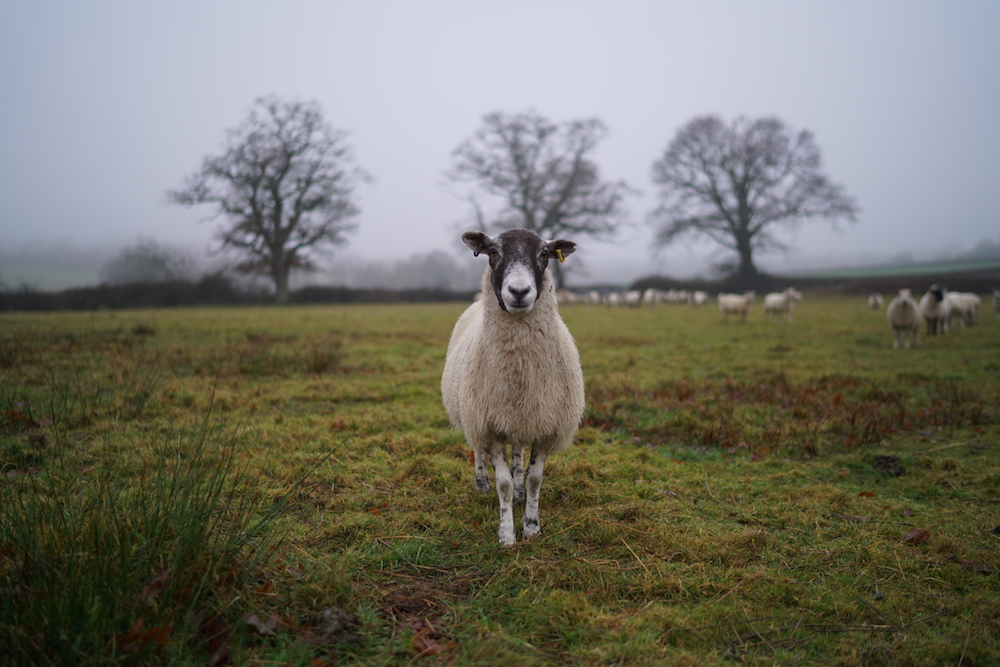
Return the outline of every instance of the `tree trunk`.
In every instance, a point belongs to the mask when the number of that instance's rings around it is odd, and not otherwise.
[[[272,271],[272,276],[275,282],[276,292],[276,303],[281,304],[287,303],[288,299],[288,284],[289,272],[288,267],[282,262],[275,261]]]
[[[753,253],[750,238],[740,235],[737,239],[737,249],[739,256],[739,265],[737,271],[737,276],[742,279],[753,279],[759,275],[758,271],[753,261]]]

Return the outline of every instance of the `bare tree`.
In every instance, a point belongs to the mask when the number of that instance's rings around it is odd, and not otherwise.
[[[521,227],[531,230],[546,238],[584,235],[600,240],[612,239],[625,219],[624,197],[633,192],[624,182],[601,182],[597,165],[589,157],[608,130],[599,119],[583,119],[556,124],[533,112],[509,115],[496,112],[484,116],[482,127],[453,151],[454,165],[444,175],[453,183],[471,185],[462,196],[473,208],[477,222],[484,231]],[[557,281],[561,286],[565,280],[559,266],[554,265]],[[493,208],[488,210],[488,200],[494,200]]]
[[[353,200],[354,187],[369,177],[354,165],[350,150],[345,141],[346,133],[334,129],[325,123],[318,102],[287,102],[272,96],[257,99],[247,118],[236,128],[228,131],[226,150],[222,155],[205,157],[200,171],[189,177],[181,189],[168,192],[168,200],[181,205],[214,204],[217,214],[227,218],[229,223],[218,230],[219,250],[232,249],[245,258],[236,268],[240,271],[265,275],[274,281],[277,302],[287,302],[289,273],[293,269],[313,269],[312,254],[346,242],[345,235],[357,226],[350,221],[360,212]]]
[[[111,284],[142,283],[158,283],[182,280],[194,280],[197,262],[188,254],[174,247],[160,243],[154,240],[140,238],[135,245],[123,248],[118,255],[101,266],[98,275],[102,283]]]
[[[659,187],[660,206],[650,214],[650,220],[657,226],[656,245],[665,246],[684,235],[705,236],[738,254],[736,274],[741,278],[750,279],[759,274],[752,258],[755,251],[780,250],[788,248],[773,235],[777,227],[794,225],[813,218],[854,220],[859,210],[853,198],[822,174],[820,152],[810,132],[804,130],[795,134],[778,118],[736,119],[729,128],[715,115],[696,117],[679,130],[662,157],[654,163],[652,179]]]

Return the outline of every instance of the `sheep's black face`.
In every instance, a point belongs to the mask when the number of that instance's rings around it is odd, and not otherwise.
[[[564,257],[575,250],[576,244],[567,240],[545,241],[533,231],[519,229],[505,231],[494,239],[481,232],[467,232],[461,237],[477,256],[483,252],[487,253],[492,271],[492,287],[501,309],[514,314],[524,314],[532,309],[541,290],[544,273],[549,261],[559,251]]]
[[[940,302],[944,300],[944,291],[941,287],[933,286],[928,291],[933,294],[936,302]]]

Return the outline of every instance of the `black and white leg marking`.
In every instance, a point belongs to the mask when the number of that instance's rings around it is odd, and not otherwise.
[[[544,464],[547,454],[543,452],[536,453],[533,446],[526,480],[526,491],[525,512],[523,518],[523,539],[532,539],[541,532],[539,514],[539,496],[543,475]]]
[[[511,444],[511,459],[512,473],[514,488],[514,502],[523,502],[525,498],[523,461],[523,445],[517,444]]]
[[[495,480],[500,506],[500,520],[498,532],[499,542],[505,546],[513,545],[516,541],[513,520],[513,481],[507,458],[505,445],[498,443],[494,443],[490,452],[491,461],[494,468]]]
[[[474,452],[475,482],[475,490],[480,493],[485,493],[489,491],[489,479],[484,456],[477,448]]]

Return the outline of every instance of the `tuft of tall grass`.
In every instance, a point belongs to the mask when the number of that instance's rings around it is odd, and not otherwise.
[[[205,424],[160,447],[139,474],[112,460],[90,470],[65,457],[34,474],[5,477],[0,484],[0,654],[15,664],[82,664],[115,661],[124,657],[159,660],[172,652],[212,641],[204,628],[220,626],[218,619],[233,613],[242,593],[268,553],[269,527],[278,510],[253,504],[242,487],[250,482],[235,463],[236,437]]]

